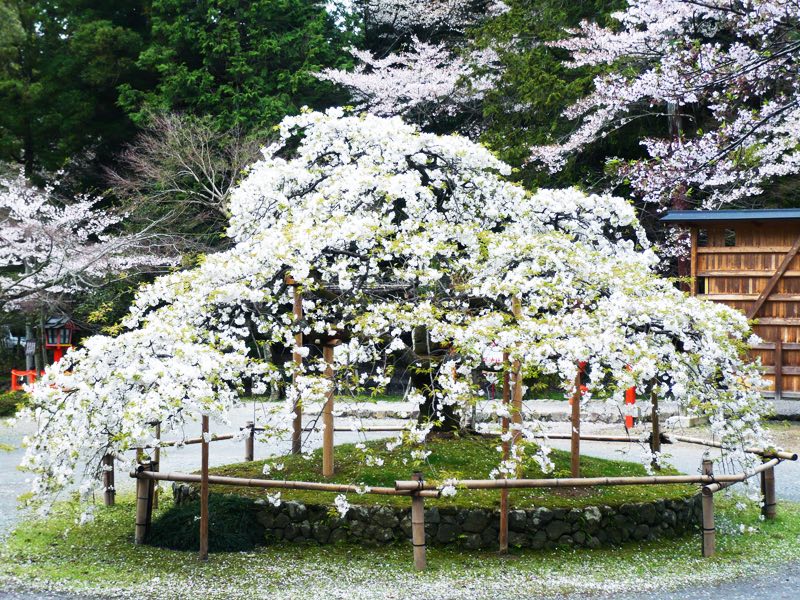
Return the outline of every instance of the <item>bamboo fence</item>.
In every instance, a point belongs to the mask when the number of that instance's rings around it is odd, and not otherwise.
[[[155,460],[142,464],[129,475],[136,480],[136,498],[135,543],[140,544],[144,542],[150,527],[154,505],[156,480],[200,484],[200,560],[208,560],[209,537],[208,526],[209,518],[208,499],[210,486],[248,487],[262,489],[289,489],[328,492],[407,496],[411,497],[412,540],[415,570],[426,569],[426,555],[424,509],[424,498],[439,498],[441,493],[439,484],[424,481],[420,473],[414,473],[412,480],[397,480],[394,487],[374,487],[365,489],[356,485],[286,480],[270,480],[209,475],[209,446],[212,441],[234,437],[210,435],[208,417],[204,416],[202,422],[202,435],[195,443],[201,443],[201,474],[159,472]],[[774,468],[784,460],[797,460],[799,456],[795,453],[748,447],[747,452],[761,456],[763,463],[749,472],[714,475],[711,460],[703,460],[701,475],[657,475],[637,477],[622,477],[531,479],[460,480],[450,483],[465,490],[498,489],[501,495],[501,522],[499,538],[501,552],[508,549],[508,491],[513,489],[682,484],[697,484],[701,486],[703,514],[702,519],[702,555],[709,558],[715,554],[714,493],[759,474],[764,502],[762,512],[766,519],[774,519],[776,512],[775,476]],[[670,436],[667,441],[681,441],[713,447],[720,447],[717,442],[681,436]],[[246,454],[252,459],[252,443],[255,427],[251,421],[244,427],[251,433],[245,439]],[[624,436],[581,436],[582,439],[599,439],[605,441],[632,441]],[[511,389],[507,378],[504,382],[504,398],[508,401]],[[162,446],[175,445],[176,442],[164,441]]]

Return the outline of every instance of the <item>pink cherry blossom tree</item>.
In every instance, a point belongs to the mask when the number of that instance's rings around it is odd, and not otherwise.
[[[83,197],[67,204],[57,200],[53,184],[37,189],[21,174],[13,179],[0,179],[0,311],[18,310],[30,314],[37,314],[63,297],[94,287],[111,273],[136,272],[168,264],[173,261],[165,255],[153,252],[153,242],[146,234],[128,235],[115,235],[111,232],[123,217],[98,207],[99,199]],[[26,334],[29,338],[33,336],[33,328],[29,323]]]
[[[459,0],[402,0],[394,3],[384,0],[366,0],[352,3],[351,10],[359,8],[367,49],[350,48],[357,63],[353,71],[327,69],[319,74],[319,78],[340,84],[350,91],[359,108],[380,116],[401,116],[428,127],[438,121],[474,112],[484,95],[495,83],[500,67],[498,54],[493,49],[475,49],[470,46],[464,34],[467,28],[509,9],[503,2]],[[461,129],[468,130],[475,127],[475,119],[466,118]]]
[[[644,201],[661,206],[717,208],[724,205],[749,203],[777,177],[797,175],[800,170],[800,99],[797,92],[800,87],[800,5],[780,0],[753,0],[746,2],[723,0],[630,0],[626,9],[613,15],[619,26],[609,29],[586,22],[555,46],[571,52],[571,65],[609,66],[607,73],[596,78],[594,91],[566,110],[564,116],[576,123],[572,134],[551,144],[533,148],[531,160],[557,172],[569,156],[639,119],[663,119],[664,125],[641,141],[645,157],[633,160],[609,159],[609,165],[618,182],[627,182]]]

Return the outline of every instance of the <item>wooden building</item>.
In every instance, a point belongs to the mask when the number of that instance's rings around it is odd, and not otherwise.
[[[704,299],[724,303],[740,310],[755,321],[754,331],[765,342],[752,348],[753,357],[760,356],[776,399],[800,398],[800,255],[800,209],[768,209],[761,210],[671,211],[662,220],[665,224],[687,227],[691,235],[691,268],[690,293]]]

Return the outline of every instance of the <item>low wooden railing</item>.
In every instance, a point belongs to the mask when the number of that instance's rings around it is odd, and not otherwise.
[[[138,545],[144,542],[150,528],[155,495],[155,481],[200,483],[200,559],[208,559],[208,507],[209,485],[279,489],[310,490],[327,492],[409,496],[411,500],[412,540],[415,569],[426,569],[426,553],[424,507],[425,498],[440,498],[442,484],[425,481],[420,473],[414,473],[412,480],[396,481],[394,487],[364,487],[345,484],[284,480],[270,480],[209,475],[209,446],[212,441],[231,439],[235,435],[213,436],[208,433],[208,417],[203,417],[203,435],[180,443],[201,443],[201,474],[158,472],[158,465],[151,462],[142,464],[129,475],[137,480],[135,541]],[[465,480],[449,481],[448,484],[464,490],[493,489],[506,492],[513,489],[648,485],[678,485],[695,484],[701,486],[702,500],[702,556],[714,556],[716,544],[716,533],[714,523],[714,493],[757,475],[761,475],[762,513],[766,519],[774,519],[776,512],[775,467],[785,460],[798,461],[798,453],[756,448],[745,448],[746,452],[760,456],[763,463],[748,472],[714,475],[712,461],[703,458],[700,475],[659,475],[635,477],[564,478],[546,479],[513,479]],[[666,442],[678,441],[712,447],[722,447],[717,442],[684,436],[664,435]],[[631,442],[627,436],[585,436],[581,439],[617,442]],[[252,441],[256,426],[249,422],[246,426],[251,432],[246,438],[246,454],[253,460]],[[176,442],[164,442],[163,445],[175,445]]]

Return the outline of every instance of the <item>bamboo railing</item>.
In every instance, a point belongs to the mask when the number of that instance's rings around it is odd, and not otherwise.
[[[138,460],[144,461],[143,449],[201,444],[201,474],[159,472],[156,460],[141,464],[130,476],[136,479],[136,514],[135,543],[143,543],[149,530],[155,501],[155,481],[167,481],[200,484],[201,514],[200,559],[208,559],[208,498],[210,485],[272,489],[286,489],[346,493],[409,496],[412,502],[412,538],[415,568],[421,570],[426,568],[424,518],[424,498],[440,498],[440,484],[424,481],[420,473],[415,473],[413,480],[398,480],[393,487],[363,487],[345,484],[284,480],[271,480],[209,475],[209,446],[211,442],[233,439],[239,434],[208,435],[208,417],[204,415],[202,425],[203,436],[184,440],[162,441],[155,445],[137,449]],[[508,492],[512,489],[645,485],[695,484],[701,486],[703,512],[702,525],[703,542],[702,549],[703,556],[713,556],[715,548],[714,507],[713,497],[716,492],[760,474],[763,500],[762,513],[766,519],[775,519],[776,503],[774,468],[785,460],[798,461],[798,453],[758,448],[745,448],[746,452],[762,457],[762,464],[748,472],[714,475],[711,460],[703,460],[701,475],[657,475],[634,477],[577,477],[546,479],[467,479],[449,483],[465,490],[498,489],[501,495],[501,507],[499,541],[501,552],[508,549]],[[659,441],[667,443],[681,442],[722,449],[722,444],[711,440],[658,432]],[[248,421],[242,429],[249,431],[245,438],[245,461],[254,460],[254,432],[265,430]],[[106,486],[106,504],[113,504],[113,460],[109,454],[104,460],[104,482],[112,484]],[[578,440],[616,442],[639,442],[631,436],[588,435],[578,435]],[[359,431],[403,431],[406,426],[374,426],[358,428]],[[549,434],[549,439],[575,439],[575,430],[569,434]],[[333,468],[332,448],[323,476],[331,476]],[[352,428],[332,428],[332,417],[327,417],[325,425],[333,431],[352,431]],[[504,402],[510,400],[510,382],[504,382]],[[326,445],[332,445],[332,436],[327,436]],[[508,430],[509,424],[504,421],[503,430]],[[313,426],[302,429],[306,431],[317,429]]]

